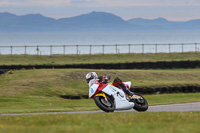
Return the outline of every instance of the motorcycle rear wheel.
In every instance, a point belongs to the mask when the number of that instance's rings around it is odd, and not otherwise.
[[[134,109],[139,112],[146,111],[148,108],[148,103],[145,98],[140,95],[141,94],[135,94],[142,97],[142,101],[134,101],[135,104],[133,108]]]
[[[102,96],[98,96],[94,97],[94,100],[97,106],[102,110],[106,112],[114,112],[115,108],[114,104],[109,97],[105,97],[107,98],[107,100],[104,99],[106,98]]]

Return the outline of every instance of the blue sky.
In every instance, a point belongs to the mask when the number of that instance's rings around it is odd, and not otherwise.
[[[141,17],[142,18],[152,19],[160,17],[163,17],[169,20],[181,21],[185,21],[193,19],[200,19],[200,0],[0,0],[0,12],[8,12],[13,13],[19,15],[32,14],[39,13],[45,16],[56,18],[70,17],[95,11],[100,11],[112,13],[116,15],[121,17],[126,20],[128,19]]]

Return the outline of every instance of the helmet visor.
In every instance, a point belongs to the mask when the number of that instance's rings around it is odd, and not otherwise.
[[[87,79],[86,80],[88,84],[90,80],[94,78],[92,77]]]

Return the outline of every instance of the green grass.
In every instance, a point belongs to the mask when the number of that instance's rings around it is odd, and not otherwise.
[[[150,106],[151,105],[156,105],[171,104],[185,103],[194,102],[200,102],[200,93],[181,93],[177,94],[167,94],[151,95],[144,95],[144,96],[147,100]]]
[[[3,96],[5,97],[0,97],[0,114],[11,113],[19,113],[40,112],[66,112],[83,111],[96,110],[100,110],[95,104],[93,100],[91,99],[83,99],[75,100],[63,99],[59,97],[53,96],[55,97],[41,96],[23,96],[17,97],[11,96],[13,97],[7,96]],[[200,93],[183,93],[179,94],[170,94],[150,95],[144,95],[144,96],[150,105],[157,105],[170,104],[181,103],[196,102],[200,102]]]
[[[85,76],[88,72],[92,71],[96,71],[99,76],[109,74],[111,75],[111,83],[116,76],[120,77],[124,81],[132,81],[132,87],[152,87],[175,86],[198,85],[200,85],[200,69],[192,69],[170,70],[98,70],[76,69],[42,69],[38,70],[24,70],[14,71],[14,74],[8,74],[0,75],[0,92],[1,90],[0,96],[25,96],[23,95],[32,96],[48,96],[71,95],[88,95],[88,86],[85,80]]]
[[[63,99],[59,97],[52,97],[36,96],[32,96],[14,97],[10,97],[6,96],[8,97],[0,97],[0,113],[22,113],[27,112],[25,113],[34,112],[63,112],[83,111],[94,110],[98,110],[98,109],[97,105],[96,107],[94,101],[90,99],[72,100],[67,99]]]
[[[101,55],[103,54],[87,55],[54,55],[50,56],[24,55],[0,55],[0,65],[12,65],[17,64],[24,65],[31,64],[29,65],[40,64],[49,64],[47,65],[54,64],[76,64],[85,63],[83,64],[92,63],[117,63],[122,62],[120,63],[127,62],[131,62],[136,61],[134,62],[151,61],[168,61],[175,60],[173,61],[182,60],[199,60],[199,53],[163,53],[155,54],[149,53],[151,54],[109,54]]]
[[[49,112],[74,111],[99,110],[92,99],[70,100],[60,98],[59,95],[71,95],[88,94],[88,87],[85,81],[85,74],[90,71],[96,71],[100,75],[111,74],[111,82],[117,75],[124,81],[132,80],[132,87],[150,87],[173,86],[200,85],[200,69],[185,69],[163,70],[96,70],[74,69],[68,69],[54,70],[43,69],[41,70],[26,70],[14,71],[14,74],[10,74],[0,75],[0,113],[14,113],[37,112]],[[60,114],[56,115],[10,116],[0,116],[0,133],[42,133],[46,132],[51,133],[81,133],[79,132],[112,133],[125,132],[130,133],[134,132],[141,133],[189,133],[199,133],[200,116],[200,112],[173,112],[149,113],[113,113],[91,114]],[[199,54],[191,53],[181,53],[166,54],[145,54],[95,55],[91,56],[87,55],[80,56],[72,55],[63,56],[63,55],[46,56],[16,55],[11,56],[7,55],[0,55],[0,65],[23,64],[21,65],[32,64],[63,64],[96,63],[106,63],[129,62],[135,61],[139,62],[143,61],[184,60],[199,60]],[[179,94],[144,95],[150,105],[171,104],[175,103],[200,102],[200,93],[182,93]]]
[[[0,132],[3,133],[14,133],[12,132],[19,133],[17,132],[24,133],[73,133],[95,133],[134,133],[132,132],[141,133],[199,133],[200,129],[199,130],[200,118],[200,112],[162,112],[160,113],[118,113],[84,114],[70,114],[48,115],[44,115],[22,116],[0,116],[1,121],[0,122]]]
[[[85,74],[91,71],[96,71],[100,75],[111,74],[111,82],[117,75],[124,81],[132,80],[132,87],[169,86],[175,86],[196,85],[200,85],[200,69],[195,69],[161,70],[97,70],[75,69],[41,69],[39,70],[20,70],[16,71],[12,74],[7,73],[3,75],[0,75],[0,113],[11,113],[34,112],[41,112],[64,111],[70,111],[93,110],[99,110],[95,104],[93,100],[88,99],[74,100],[70,100],[62,99],[59,95],[88,95],[88,86],[85,80]],[[149,103],[151,105],[168,104],[200,101],[200,93],[189,94],[174,94],[152,95],[145,95],[145,97]]]

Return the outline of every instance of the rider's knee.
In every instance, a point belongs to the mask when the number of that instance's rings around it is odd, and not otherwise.
[[[122,82],[122,80],[118,77],[116,77],[113,82],[116,83]]]

